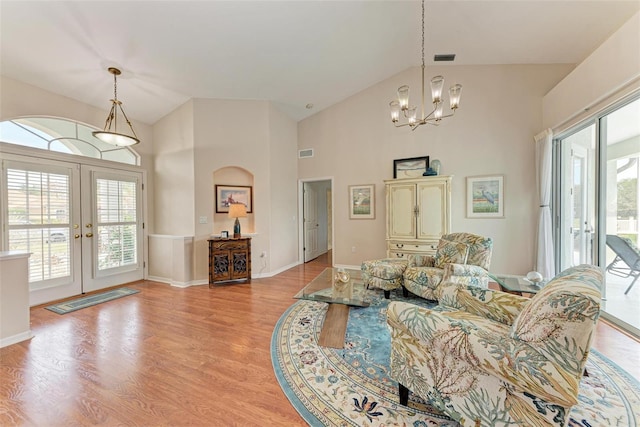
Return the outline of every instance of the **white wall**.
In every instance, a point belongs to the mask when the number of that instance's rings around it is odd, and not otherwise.
[[[32,334],[30,328],[30,305],[28,275],[28,265],[29,253],[18,251],[0,251],[0,348],[31,338]]]
[[[409,84],[411,88],[411,104],[419,104],[420,68],[406,70],[300,122],[298,149],[314,148],[314,157],[298,160],[299,179],[334,176],[334,259],[336,264],[358,265],[364,260],[385,257],[385,237],[384,180],[392,178],[393,159],[427,155],[442,162],[441,174],[454,176],[452,187],[452,230],[477,233],[495,239],[491,271],[503,273],[525,273],[533,269],[537,204],[535,192],[534,149],[533,136],[542,129],[542,100],[544,95],[573,69],[568,65],[503,65],[499,66],[462,66],[428,67],[427,76],[444,74],[447,86],[457,81],[463,85],[461,108],[454,118],[446,120],[439,127],[423,126],[412,132],[408,128],[396,129],[390,121],[388,102],[393,99],[399,86]],[[505,176],[505,219],[465,219],[465,176],[501,174]],[[348,220],[347,185],[376,184],[376,220]],[[356,253],[350,252],[355,245]]]
[[[195,195],[193,189],[195,180],[194,159],[193,101],[188,101],[168,115],[157,122],[153,127],[155,164],[154,171],[154,177],[157,190],[154,197],[155,225],[151,230],[156,234],[193,236],[195,223]]]
[[[253,185],[253,213],[241,220],[243,235],[252,234],[252,275],[266,275],[285,266],[297,263],[297,234],[295,226],[296,199],[296,124],[265,101],[248,101],[205,99],[193,99],[164,118],[154,126],[157,140],[156,178],[158,191],[156,199],[157,233],[169,235],[190,235],[195,236],[193,250],[193,278],[197,283],[208,279],[208,237],[223,230],[231,230],[232,222],[225,214],[215,214],[215,184]],[[206,223],[199,222],[201,217],[206,218]],[[261,252],[266,252],[267,256],[262,259]],[[242,178],[235,183],[234,176]],[[216,176],[225,182],[216,182]]]
[[[270,221],[269,228],[270,234],[266,260],[260,257],[260,252],[253,252],[254,271],[260,272],[269,271],[279,271],[298,262],[298,227],[297,208],[298,204],[297,193],[297,124],[287,116],[271,105],[269,111],[269,139]]]
[[[599,108],[605,107],[607,102],[611,102],[625,94],[640,88],[640,12],[638,12],[545,96],[543,102],[543,128],[549,128],[566,127],[568,121],[572,119],[578,120],[581,116],[591,115]]]

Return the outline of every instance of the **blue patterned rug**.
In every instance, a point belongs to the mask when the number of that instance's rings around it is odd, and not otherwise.
[[[123,287],[105,292],[62,302],[44,308],[59,314],[64,314],[102,303],[116,299],[133,294],[138,293],[138,290]]]
[[[276,376],[285,394],[306,422],[313,426],[387,426],[391,425],[453,427],[459,425],[410,393],[409,407],[398,404],[397,385],[389,376],[390,335],[386,325],[386,311],[389,300],[384,299],[380,291],[373,290],[369,292],[370,307],[350,309],[345,349],[320,348],[317,343],[327,307],[325,303],[300,301],[291,306],[282,316],[275,327],[271,344],[271,356]],[[640,409],[640,383],[604,356],[592,349],[587,365],[589,376],[582,379],[578,404],[571,409],[569,427],[619,426],[637,426]],[[415,297],[404,298],[392,293],[392,300],[405,300],[425,306],[430,306],[425,300]]]

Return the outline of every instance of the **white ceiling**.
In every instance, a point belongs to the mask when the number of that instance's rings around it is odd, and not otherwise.
[[[420,1],[381,1],[212,1],[0,1],[0,72],[4,75],[106,110],[113,93],[113,79],[105,68],[115,65],[124,72],[118,79],[118,96],[130,117],[151,124],[191,98],[252,99],[270,100],[296,120],[306,117],[403,70],[420,64]],[[435,53],[456,53],[455,64],[504,64],[579,63],[640,9],[640,0],[627,1],[607,0],[590,1],[572,0],[433,1],[427,0],[426,47],[427,67]],[[312,110],[304,108],[307,103],[315,104]]]

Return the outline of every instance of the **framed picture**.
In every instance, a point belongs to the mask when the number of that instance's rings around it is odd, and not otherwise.
[[[429,156],[425,156],[423,157],[418,157],[394,160],[394,165],[393,178],[413,178],[422,176],[429,166]]]
[[[216,213],[225,213],[229,212],[229,204],[238,203],[244,204],[248,213],[252,213],[252,186],[239,186],[219,185],[215,185],[216,201]]]
[[[226,239],[230,236],[229,235],[228,231],[221,231],[221,233],[220,237],[224,239]]]
[[[504,175],[494,175],[492,176],[478,176],[466,178],[467,218],[504,218]]]
[[[357,185],[349,186],[349,210],[350,208],[349,217],[351,219],[375,219],[375,184],[369,184],[367,185]]]

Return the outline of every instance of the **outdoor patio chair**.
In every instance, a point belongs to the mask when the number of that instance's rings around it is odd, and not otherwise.
[[[614,235],[606,235],[606,244],[613,250],[616,255],[615,259],[607,266],[606,271],[616,276],[624,278],[633,277],[633,280],[624,293],[626,295],[631,289],[640,276],[640,251],[631,240]]]

